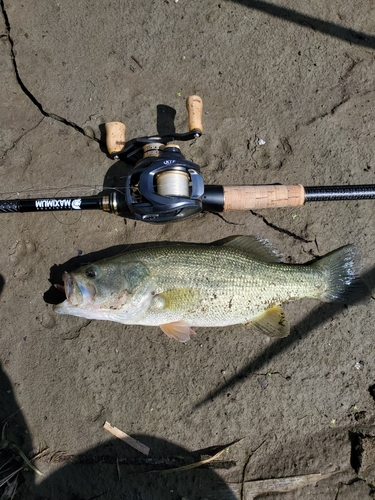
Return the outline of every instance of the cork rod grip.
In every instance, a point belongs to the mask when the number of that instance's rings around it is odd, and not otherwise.
[[[114,154],[119,152],[124,149],[125,145],[125,132],[126,128],[124,123],[120,122],[109,122],[105,124],[106,138],[106,144],[109,154]]]
[[[189,131],[198,130],[203,133],[202,118],[202,106],[203,106],[201,97],[195,95],[187,97],[186,104],[188,115],[188,121]]]
[[[268,208],[289,207],[297,207],[303,205],[305,200],[305,191],[303,186],[299,184],[297,185],[267,185],[245,186],[224,186],[224,210],[244,210]]]

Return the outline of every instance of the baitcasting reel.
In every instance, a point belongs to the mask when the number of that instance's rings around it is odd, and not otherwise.
[[[125,125],[120,122],[110,122],[106,124],[106,141],[108,152],[112,158],[121,160],[135,165],[127,177],[124,192],[114,191],[110,194],[108,206],[109,211],[125,217],[130,217],[149,222],[166,222],[181,219],[202,211],[202,198],[204,194],[204,185],[199,166],[185,159],[178,145],[172,142],[177,140],[186,141],[198,138],[202,135],[202,99],[198,96],[189,96],[186,103],[188,112],[189,132],[181,134],[175,133],[170,135],[145,137],[134,139],[126,145],[125,138]]]
[[[254,210],[266,208],[289,207],[298,207],[309,201],[357,200],[375,198],[375,185],[304,187],[300,184],[292,185],[236,185],[232,186],[212,185],[204,185],[199,166],[185,159],[175,141],[186,141],[198,138],[202,135],[202,99],[197,95],[187,97],[189,132],[180,134],[158,135],[133,139],[126,144],[125,139],[125,125],[120,122],[110,122],[106,124],[106,141],[108,152],[112,158],[122,160],[133,167],[125,179],[125,186],[111,188],[96,196],[72,198],[52,198],[0,200],[0,213],[73,210],[101,210],[122,216],[147,222],[160,223],[182,220],[202,211],[221,212],[231,210]]]

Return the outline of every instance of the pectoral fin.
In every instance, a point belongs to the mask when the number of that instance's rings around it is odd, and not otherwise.
[[[290,332],[289,324],[285,316],[283,309],[279,306],[275,305],[267,310],[263,313],[250,321],[250,322],[246,324],[250,327],[253,327],[262,333],[271,337],[278,337],[280,338],[288,336]]]
[[[191,335],[195,335],[195,332],[191,329],[189,324],[184,321],[176,321],[178,322],[173,322],[161,325],[160,326],[161,330],[169,337],[182,342],[187,342],[190,338]]]

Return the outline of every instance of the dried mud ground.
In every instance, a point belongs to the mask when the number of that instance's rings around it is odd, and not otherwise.
[[[5,432],[0,453],[19,458],[18,445],[44,476],[29,469],[19,472],[15,498],[34,499],[291,499],[363,500],[374,498],[375,476],[374,302],[372,296],[350,305],[321,304],[309,299],[285,307],[292,329],[289,338],[274,340],[248,331],[244,326],[197,330],[197,336],[185,345],[169,340],[158,328],[130,326],[54,315],[50,288],[64,270],[126,248],[131,244],[155,241],[209,242],[229,235],[252,234],[266,238],[291,262],[303,263],[348,243],[357,243],[362,255],[362,275],[372,291],[375,280],[375,231],[374,200],[307,204],[301,208],[203,214],[175,224],[149,225],[98,212],[1,215],[0,248],[1,327],[0,342],[0,420]],[[120,120],[127,124],[127,138],[154,134],[163,123],[160,104],[174,109],[176,131],[187,131],[185,97],[198,93],[204,101],[204,135],[198,140],[180,145],[186,157],[200,165],[206,184],[300,183],[304,185],[374,184],[375,112],[375,8],[372,1],[332,1],[176,0],[89,2],[39,0],[19,1],[1,0],[0,39],[1,198],[91,194],[125,170],[106,155],[101,131],[105,121]],[[103,430],[105,420],[150,447],[149,459]],[[224,447],[224,453],[206,467],[164,472],[214,455]],[[4,498],[10,497],[9,484],[1,487]]]

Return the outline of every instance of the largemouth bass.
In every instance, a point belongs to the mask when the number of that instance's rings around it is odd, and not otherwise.
[[[306,265],[289,265],[281,263],[279,254],[265,241],[249,236],[238,236],[207,245],[176,244],[130,251],[118,256],[87,265],[72,273],[64,273],[63,277],[66,300],[54,307],[56,312],[92,319],[106,320],[129,324],[158,326],[170,337],[185,343],[194,332],[191,327],[219,327],[236,324],[246,324],[269,336],[283,337],[289,334],[289,325],[280,304],[293,300],[311,297],[326,301],[347,301],[349,291],[359,287],[357,275],[358,256],[355,245],[345,246],[317,261]]]

